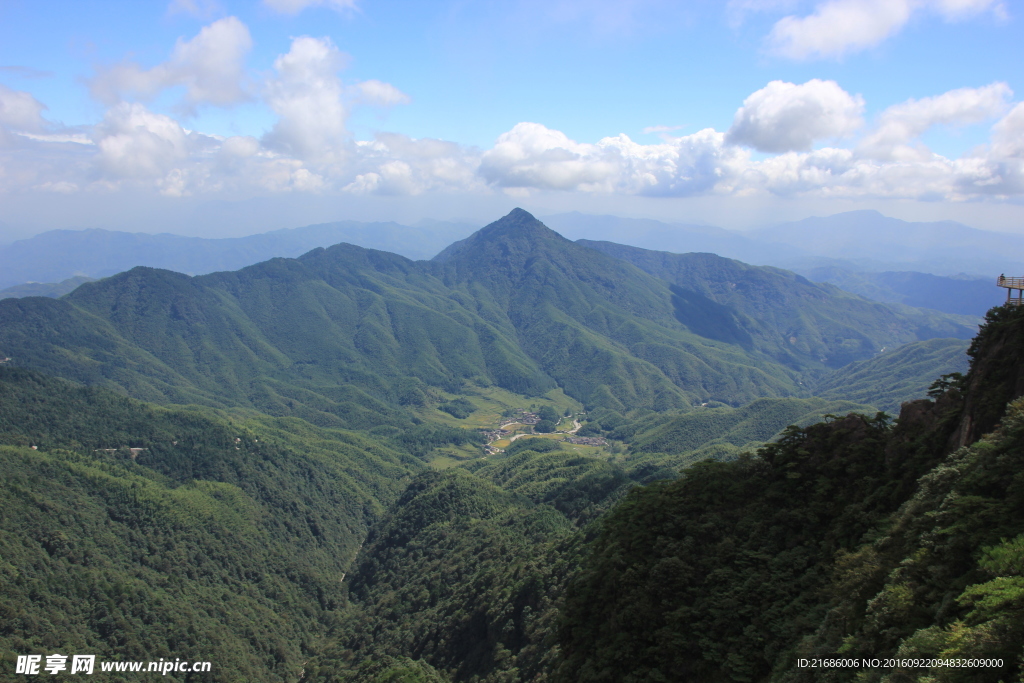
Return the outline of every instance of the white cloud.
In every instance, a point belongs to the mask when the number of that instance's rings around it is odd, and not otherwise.
[[[252,46],[252,40],[247,27],[236,17],[226,17],[204,27],[196,37],[188,41],[179,38],[169,60],[148,70],[135,63],[126,62],[101,69],[89,83],[92,94],[102,102],[113,104],[126,97],[134,97],[145,101],[153,98],[165,89],[177,86],[185,86],[184,105],[189,108],[206,103],[222,106],[233,104],[248,98],[243,86],[245,58]]]
[[[616,172],[616,160],[598,145],[581,144],[571,140],[562,132],[550,129],[540,124],[524,122],[518,124],[511,130],[501,135],[492,149],[484,153],[480,172],[486,180],[502,187],[529,187],[566,190],[606,183]]]
[[[336,74],[346,60],[329,39],[296,38],[287,54],[279,56],[265,94],[280,118],[273,131],[262,140],[250,136],[216,137],[185,129],[177,120],[136,103],[117,103],[90,132],[91,144],[75,129],[59,130],[41,119],[42,103],[8,89],[0,90],[4,124],[14,122],[24,130],[0,129],[10,144],[0,145],[0,193],[33,190],[54,193],[149,190],[171,197],[272,195],[280,193],[422,195],[427,193],[512,194],[518,196],[539,191],[614,196],[776,196],[806,198],[1024,199],[1024,104],[1009,105],[1010,90],[1003,84],[957,90],[889,107],[857,148],[809,149],[816,140],[848,134],[858,125],[862,103],[831,82],[813,81],[800,86],[775,82],[747,98],[728,134],[707,128],[678,138],[665,133],[657,144],[641,144],[624,135],[606,137],[594,143],[581,142],[539,123],[521,123],[499,136],[492,148],[483,151],[451,142],[385,133],[370,141],[353,141],[345,129],[346,101],[356,90],[345,88]],[[991,142],[956,160],[911,147],[912,154],[900,151],[931,125],[970,125],[1010,110],[992,128]],[[783,151],[755,160],[750,150],[737,143]]]
[[[494,147],[482,155],[480,173],[487,182],[502,188],[519,188],[673,196],[685,196],[726,190],[748,154],[742,150],[724,144],[724,135],[709,128],[687,136],[671,138],[660,144],[642,146],[624,135],[605,138],[594,144],[577,143],[563,133],[536,123],[521,123],[499,137]]]
[[[751,94],[737,111],[727,137],[728,143],[745,145],[767,152],[806,151],[818,140],[844,137],[852,133],[862,125],[863,99],[859,96],[852,96],[833,81],[813,79],[801,85],[772,80],[766,87]]]
[[[357,4],[356,0],[264,0],[264,4],[273,10],[281,13],[294,15],[299,13],[306,9],[313,7],[325,7],[340,12],[357,10]]]
[[[235,158],[247,158],[256,155],[260,150],[260,145],[258,140],[250,136],[233,136],[225,139],[221,144],[220,150],[222,154]]]
[[[42,116],[42,111],[47,108],[28,92],[13,90],[0,83],[0,125],[16,131],[38,132],[43,130],[45,122]]]
[[[997,157],[1006,158],[1024,159],[1024,103],[1017,103],[1008,114],[993,127],[992,150]]]
[[[1024,103],[1017,103],[1009,113],[993,126],[991,145],[973,158],[964,161],[973,163],[974,177],[962,184],[965,194],[992,194],[1003,197],[1021,197],[1024,193]]]
[[[994,83],[980,88],[963,88],[950,91],[938,96],[908,101],[888,108],[881,114],[877,125],[860,143],[857,150],[863,155],[881,159],[903,159],[928,158],[931,153],[923,145],[911,146],[907,144],[935,125],[961,126],[982,122],[996,117],[1006,111],[1012,92],[1006,83]]]
[[[130,178],[163,177],[178,163],[186,159],[189,154],[188,136],[182,127],[174,120],[169,117],[151,112],[139,103],[121,103],[108,111],[102,123],[96,127],[94,140],[99,152],[98,164],[113,178]]]
[[[384,107],[407,104],[411,102],[411,98],[407,95],[392,85],[378,80],[369,80],[357,83],[354,87],[361,101],[367,104]]]
[[[901,30],[916,12],[929,11],[937,13],[948,21],[957,21],[989,10],[1001,16],[1005,11],[1000,0],[828,0],[818,4],[810,15],[800,17],[792,15],[780,19],[774,26],[768,38],[770,50],[779,56],[799,60],[811,58],[834,58],[875,46]]]
[[[337,73],[344,65],[347,59],[328,38],[318,39],[305,36],[294,39],[289,52],[278,57],[274,64],[278,76],[267,84],[266,102],[280,118],[273,128],[265,137],[264,143],[270,147],[284,151],[301,159],[323,162],[340,160],[349,137],[346,125],[348,110],[343,100],[343,87]]]
[[[477,172],[480,163],[479,154],[474,150],[454,143],[432,139],[413,139],[398,133],[379,134],[373,142],[357,142],[352,157],[357,170],[355,178],[342,188],[347,192],[359,194],[416,195],[430,191],[471,190],[482,191],[487,189]]]

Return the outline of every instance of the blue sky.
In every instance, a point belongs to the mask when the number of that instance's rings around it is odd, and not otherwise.
[[[735,228],[868,207],[909,219],[952,218],[992,230],[1024,230],[1024,119],[1020,6],[998,0],[736,0],[725,2],[639,0],[455,1],[311,0],[123,2],[0,2],[0,242],[49,228],[98,226],[146,231],[233,235],[343,218],[491,220],[515,204],[538,213],[572,210],[710,223]]]

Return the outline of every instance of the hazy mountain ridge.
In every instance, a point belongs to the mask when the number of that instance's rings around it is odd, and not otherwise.
[[[95,279],[82,275],[69,278],[58,283],[45,283],[33,282],[9,287],[5,289],[0,289],[0,299],[7,298],[19,298],[33,296],[43,296],[57,298],[69,293],[82,284],[93,281]]]
[[[57,282],[73,276],[106,277],[141,265],[192,274],[234,270],[276,257],[297,257],[312,249],[347,242],[398,253],[413,259],[428,259],[454,240],[469,234],[473,228],[464,224],[433,222],[427,227],[411,227],[392,222],[366,223],[353,220],[272,231],[245,237],[212,239],[168,234],[129,233],[99,229],[50,231],[0,247],[0,264],[4,265],[0,288],[27,282]]]
[[[816,282],[828,282],[850,292],[878,301],[935,309],[949,313],[982,316],[990,307],[1001,304],[1000,293],[993,284],[996,274],[1024,271],[1024,258],[1013,255],[1024,253],[1024,236],[977,230],[954,222],[918,223],[889,218],[874,211],[855,211],[742,232],[708,226],[572,213],[545,217],[552,227],[573,240],[605,241],[657,251],[677,253],[706,252],[752,264],[774,266],[797,272]],[[935,231],[956,246],[935,251]]]
[[[995,286],[995,278],[944,277],[926,273],[898,271],[876,272],[857,271],[831,266],[821,266],[812,268],[797,268],[793,270],[815,282],[827,282],[866,298],[887,303],[897,303],[920,308],[925,308],[963,315],[982,316],[991,308],[1005,302],[1005,290]]]

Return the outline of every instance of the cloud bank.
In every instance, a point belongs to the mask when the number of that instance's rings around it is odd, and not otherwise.
[[[67,128],[45,120],[46,105],[28,93],[0,86],[0,193],[33,191],[67,193],[157,192],[166,196],[246,197],[278,193],[407,196],[446,192],[520,196],[539,191],[658,197],[743,196],[939,199],[955,201],[989,198],[1024,200],[1024,109],[1004,82],[959,89],[890,106],[871,122],[864,121],[865,101],[833,81],[813,79],[801,84],[773,81],[748,96],[736,110],[731,128],[724,132],[708,128],[676,137],[669,126],[654,127],[662,141],[644,145],[621,133],[585,143],[538,122],[519,122],[484,150],[448,141],[412,138],[398,133],[380,133],[372,140],[355,140],[346,125],[354,108],[407,106],[412,99],[395,86],[375,79],[347,83],[342,77],[348,57],[327,38],[296,36],[268,73],[253,77],[245,70],[245,57],[253,44],[247,28],[234,16],[211,22],[190,40],[179,40],[167,60],[148,70],[129,62],[101,69],[89,84],[97,100],[108,104],[103,118],[93,125]],[[199,106],[228,107],[248,98],[274,114],[274,123],[264,135],[217,136],[186,128],[176,117],[150,108],[158,95],[168,88],[185,86],[179,114]],[[989,142],[954,160],[932,152],[921,139],[931,128],[991,124]],[[950,13],[990,10],[994,3],[947,0],[932,7]],[[281,3],[281,11],[311,2]]]

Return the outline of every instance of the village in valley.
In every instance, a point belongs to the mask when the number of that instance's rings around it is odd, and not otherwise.
[[[537,431],[537,426],[543,422],[543,416],[538,412],[533,412],[523,409],[517,409],[510,416],[502,417],[497,429],[479,429],[487,440],[486,451],[488,455],[501,453],[504,449],[495,444],[509,445],[517,439],[530,436],[539,435],[576,445],[595,446],[605,446],[609,443],[603,437],[585,436],[575,436],[582,425],[576,417],[569,415],[558,418],[554,432]],[[571,428],[561,430],[570,424]]]

